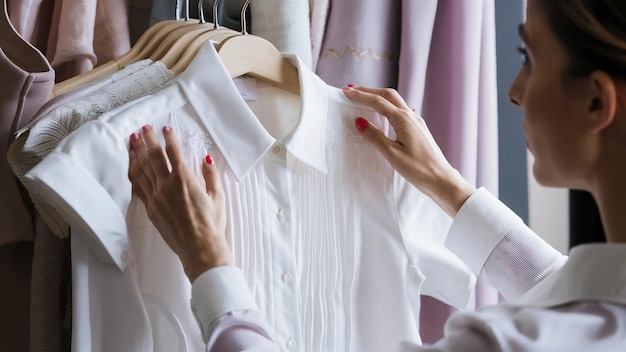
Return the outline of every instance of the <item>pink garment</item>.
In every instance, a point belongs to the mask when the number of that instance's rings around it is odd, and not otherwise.
[[[2,195],[0,203],[0,272],[3,288],[0,292],[0,340],[4,351],[27,351],[29,347],[29,307],[32,249],[32,240],[34,232],[30,201],[18,184],[6,160],[7,149],[13,138],[13,132],[27,124],[51,94],[54,81],[54,72],[43,55],[34,47],[21,38],[9,21],[5,0],[1,0],[0,12],[0,76],[3,82],[0,86],[0,156],[0,191]]]
[[[61,80],[92,69],[98,63],[107,62],[129,50],[126,0],[87,1],[19,0],[2,0],[0,24],[0,74],[6,83],[0,86],[0,154],[6,156],[15,131],[24,127],[51,96],[56,74],[41,51],[50,48],[47,55],[57,69],[57,80]],[[0,200],[0,273],[5,289],[0,292],[0,314],[3,318],[0,333],[3,348],[14,351],[22,351],[31,350],[60,350],[68,279],[62,263],[69,258],[67,243],[54,235],[49,228],[33,210],[28,197],[16,180],[4,156],[0,161],[0,183],[3,196]]]
[[[330,4],[330,0],[309,0],[310,14],[310,25],[311,47],[312,58],[311,69],[315,71],[321,52],[329,9]]]
[[[30,203],[28,197],[24,195],[13,174],[6,159],[8,146],[12,141],[14,132],[27,124],[39,109],[47,100],[51,94],[53,85],[54,72],[43,55],[35,48],[26,42],[15,32],[4,11],[6,2],[3,0],[0,17],[0,75],[4,83],[0,85],[0,156],[0,184],[2,197],[0,199],[0,245],[23,241],[29,241],[33,239],[33,228]]]
[[[14,0],[9,0],[11,19],[15,22],[19,32],[31,43],[35,43],[45,54],[57,72],[56,81],[59,82],[90,70],[99,65],[122,55],[130,49],[130,42],[128,24],[128,5],[126,0],[32,0],[28,1]]]
[[[493,0],[440,1],[436,7],[436,15],[432,28],[432,37],[428,54],[426,69],[421,71],[412,59],[415,54],[405,55],[405,48],[410,48],[412,39],[419,36],[403,36],[398,90],[407,100],[408,106],[414,106],[424,117],[444,154],[466,179],[476,185],[485,187],[497,196],[498,184],[497,92],[495,41],[495,4]],[[422,338],[425,343],[431,343],[443,337],[442,326],[455,309],[426,296],[422,302],[422,323],[427,319],[436,319],[437,324],[422,324]],[[403,33],[419,33],[423,24],[415,16],[423,16],[423,4],[406,0],[404,4]],[[480,278],[477,284],[476,308],[499,302],[498,292]],[[423,87],[417,77],[423,78]],[[431,11],[436,6],[431,3]]]
[[[448,159],[469,181],[486,188],[496,195],[498,188],[497,88],[495,46],[495,0],[469,0],[465,1],[445,0],[395,0],[386,2],[346,0],[332,2],[324,36],[324,42],[316,71],[327,83],[340,87],[349,83],[378,87],[395,87],[411,106],[425,118],[435,138]],[[442,338],[444,323],[454,309],[429,297],[423,297],[421,316],[421,337],[426,344]],[[476,294],[476,307],[497,303],[500,298],[495,290],[479,279]]]
[[[424,116],[439,145],[452,165],[458,169],[466,179],[479,187],[484,186],[493,193],[498,191],[497,116],[497,97],[495,35],[495,9],[493,0],[469,0],[465,1],[439,0],[434,18],[430,43],[421,43],[418,35],[403,35],[400,54],[398,91],[406,98],[407,102]],[[417,2],[406,0],[403,5],[403,34],[421,33],[424,23],[414,17],[424,16],[424,1]],[[422,66],[424,62],[420,49],[427,53],[427,66]]]
[[[350,83],[375,87],[397,87],[398,73],[398,61],[400,38],[400,21],[401,9],[399,0],[382,1],[370,0],[346,0],[331,2],[327,20],[323,43],[315,72],[328,84],[337,87],[342,87]]]
[[[36,47],[45,54],[47,45],[55,0],[6,0],[7,3],[9,16],[17,32],[27,41]]]

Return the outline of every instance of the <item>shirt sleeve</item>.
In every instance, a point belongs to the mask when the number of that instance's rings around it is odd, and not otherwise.
[[[206,345],[206,351],[280,351],[270,335],[270,330],[258,309],[253,299],[241,270],[233,266],[222,266],[207,271],[197,278],[192,285],[192,295],[191,304],[193,313],[200,326]]]
[[[524,224],[523,220],[485,189],[481,187],[471,196],[460,209],[451,226],[445,244],[466,263],[476,275],[483,273],[491,284],[509,301],[517,299],[556,269],[560,268],[568,258],[560,253],[543,240]]]
[[[85,240],[102,261],[115,264],[122,272],[133,261],[126,225],[125,214],[131,199],[131,185],[128,179],[128,150],[125,142],[109,124],[102,121],[96,120],[84,123],[81,128],[66,137],[57,147],[26,174],[25,179],[30,190],[38,194],[72,227],[78,227],[84,232]]]
[[[411,301],[419,302],[419,295],[431,296],[440,301],[460,309],[467,309],[473,300],[476,277],[462,260],[445,246],[445,242],[452,220],[434,201],[405,180],[401,175],[395,173],[394,187],[395,191],[395,209],[398,225],[409,261],[409,266],[407,270],[407,287]],[[418,304],[414,309],[418,316],[420,308]],[[415,275],[412,271],[418,271],[421,275]],[[420,276],[420,280],[413,279]]]

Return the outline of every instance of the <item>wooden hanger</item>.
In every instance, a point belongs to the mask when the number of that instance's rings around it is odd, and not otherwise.
[[[196,38],[179,52],[174,52],[166,54],[160,61],[166,65],[174,73],[179,74],[183,72],[193,60],[202,47],[210,40],[214,41],[218,43],[224,39],[238,34],[240,32],[225,28],[218,28],[204,33]],[[173,46],[172,51],[176,49]]]
[[[175,73],[181,73],[193,59],[204,43],[219,34],[225,33],[231,35],[238,34],[233,30],[225,28],[220,28],[218,17],[218,1],[216,0],[213,6],[213,13],[214,23],[211,29],[207,29],[206,25],[204,21],[203,6],[202,1],[198,1],[198,9],[201,25],[204,24],[204,27],[200,27],[196,30],[188,32],[177,38],[173,38],[172,44],[167,47],[167,51],[163,50],[158,50],[150,58],[154,61],[159,61]]]
[[[56,84],[53,89],[53,97],[72,90],[116,72],[131,63],[136,62],[149,57],[158,47],[158,46],[169,33],[178,28],[191,25],[192,23],[186,20],[166,20],[155,24],[147,29],[138,40],[136,44],[125,54],[118,58],[103,64],[97,67],[92,70],[65,80]]]
[[[171,39],[195,28],[200,22],[204,23],[203,19],[198,22],[189,20],[189,1],[186,1],[186,14],[184,20],[168,20],[159,22],[148,28],[131,49],[125,54],[118,58],[99,66],[88,72],[76,76],[62,82],[56,84],[53,89],[53,96],[59,95],[104,77],[118,71],[128,65],[134,62],[149,58],[156,51],[160,48],[169,49],[168,45],[173,43]],[[175,12],[178,18],[178,7]],[[172,33],[178,34],[171,36]]]
[[[242,31],[240,35],[231,36],[223,40],[218,44],[217,51],[224,65],[232,78],[247,75],[266,81],[284,90],[300,96],[300,90],[299,75],[296,67],[292,66],[281,54],[275,46],[265,39],[260,37],[248,34],[246,28],[245,12],[251,0],[246,0],[243,6],[241,14]]]

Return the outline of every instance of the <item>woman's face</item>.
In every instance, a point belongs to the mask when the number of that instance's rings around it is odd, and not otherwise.
[[[582,98],[583,94],[577,94],[576,88],[568,87],[564,75],[567,63],[565,51],[550,29],[541,8],[537,3],[545,0],[530,0],[528,3],[527,20],[520,28],[520,35],[524,43],[526,58],[515,80],[509,90],[509,99],[524,111],[522,125],[526,135],[528,148],[535,157],[533,172],[538,182],[546,186],[554,186],[574,188],[580,188],[585,171],[584,152],[585,144],[584,131],[585,103]]]

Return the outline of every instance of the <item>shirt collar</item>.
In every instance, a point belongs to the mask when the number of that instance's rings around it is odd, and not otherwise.
[[[200,116],[203,123],[221,152],[237,180],[241,181],[272,146],[276,141],[265,129],[242,98],[215,50],[213,43],[208,42],[198,53],[188,67],[178,78],[179,84]],[[294,130],[282,141],[290,155],[308,164],[321,172],[326,173],[327,169],[325,154],[325,125],[327,102],[327,85],[318,77],[295,55],[283,54],[286,59],[298,69],[301,91],[301,108],[298,122]]]
[[[623,267],[623,262],[626,257],[626,244],[586,244],[574,247],[571,251],[569,258],[562,268],[552,273],[525,294],[517,303],[546,307],[584,300],[598,300],[622,304],[626,304],[626,271]]]

